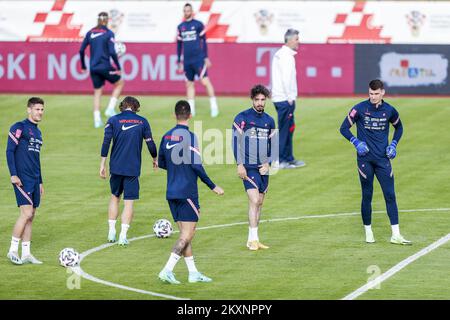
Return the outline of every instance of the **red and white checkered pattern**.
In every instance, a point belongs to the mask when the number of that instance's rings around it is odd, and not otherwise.
[[[219,20],[222,14],[216,12],[212,9],[214,0],[203,0],[198,13],[196,14],[196,18],[202,21],[207,21],[205,24],[206,35],[208,42],[236,42],[238,36],[231,36],[227,35],[229,27],[229,24],[220,24]]]
[[[39,24],[43,24],[43,28],[40,35],[27,36],[27,41],[81,41],[83,37],[79,35],[83,25],[73,25],[71,23],[74,13],[67,13],[63,11],[67,0],[55,0],[50,12],[38,12],[35,17],[34,23]]]
[[[391,37],[381,37],[382,26],[372,26],[373,13],[365,13],[364,11],[366,3],[365,1],[355,1],[354,5],[350,13],[338,13],[333,24],[343,26],[343,30],[341,36],[335,37],[328,37],[327,42],[332,43],[390,43],[391,41]]]

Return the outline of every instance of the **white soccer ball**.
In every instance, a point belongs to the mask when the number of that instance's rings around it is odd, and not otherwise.
[[[77,265],[79,263],[80,259],[79,253],[72,248],[65,248],[59,252],[59,261],[61,266],[68,267],[73,267]]]
[[[125,54],[126,52],[126,45],[124,43],[120,42],[115,42],[115,44],[114,45],[117,56],[119,57]]]
[[[153,230],[157,238],[167,238],[173,233],[173,229],[171,224],[168,220],[164,219],[160,219],[156,221],[153,227]]]

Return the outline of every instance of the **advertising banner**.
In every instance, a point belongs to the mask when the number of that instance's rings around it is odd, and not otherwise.
[[[89,74],[82,72],[79,59],[79,43],[51,43],[33,42],[25,44],[14,42],[3,42],[0,46],[0,92],[79,93],[87,93],[93,91]],[[259,83],[270,86],[271,60],[276,51],[280,48],[281,44],[209,44],[209,55],[213,65],[208,72],[217,94],[232,94],[247,95],[250,88],[255,84]],[[123,78],[126,82],[124,92],[129,93],[154,94],[185,94],[184,74],[177,73],[177,61],[175,44],[161,43],[127,43],[127,53],[119,59],[123,67]],[[353,61],[354,45],[302,45],[296,58],[298,88],[300,94],[351,94],[353,90],[354,76]],[[203,93],[205,88],[196,82],[198,92]]]
[[[418,46],[396,45],[387,45],[383,46],[371,45],[356,45],[355,50],[355,89],[356,93],[366,93],[368,81],[375,78],[380,78],[386,84],[386,89],[389,93],[400,94],[427,94],[446,95],[450,94],[449,74],[450,70],[449,62],[450,52],[450,46],[428,45]]]

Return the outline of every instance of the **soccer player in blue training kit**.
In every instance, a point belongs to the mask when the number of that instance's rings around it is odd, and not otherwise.
[[[107,28],[108,20],[108,15],[105,11],[98,14],[98,25],[89,31],[83,41],[79,52],[82,70],[86,70],[85,57],[85,49],[90,45],[90,74],[94,89],[94,128],[101,128],[103,124],[100,113],[100,109],[102,90],[105,80],[115,85],[107,108],[104,114],[108,117],[115,115],[115,107],[121,92],[124,86],[124,82],[121,78],[121,67],[115,49],[115,45],[114,33]],[[113,68],[110,62],[111,57],[118,69]]]
[[[100,177],[106,180],[106,159],[110,145],[111,139],[113,142],[110,159],[110,181],[111,195],[108,212],[109,220],[108,242],[116,242],[116,230],[115,226],[119,213],[119,206],[121,194],[123,193],[124,207],[122,215],[122,220],[121,231],[118,244],[122,246],[128,245],[127,232],[133,217],[133,206],[134,200],[139,199],[139,179],[141,168],[141,156],[143,140],[145,140],[149,151],[153,159],[153,168],[157,170],[157,149],[153,139],[149,122],[143,117],[136,114],[139,110],[140,104],[136,98],[128,96],[123,99],[119,106],[121,113],[111,117],[105,126],[104,138],[101,151]]]
[[[197,178],[207,185],[212,191],[219,195],[223,195],[224,191],[210,180],[202,165],[197,138],[188,128],[188,120],[192,117],[188,101],[180,100],[175,104],[175,114],[177,121],[177,125],[162,136],[159,152],[158,164],[160,168],[167,170],[167,188],[166,197],[174,220],[178,226],[180,234],[173,248],[167,263],[158,276],[160,280],[173,284],[181,283],[174,277],[173,269],[182,255],[189,270],[188,282],[209,282],[213,280],[198,271],[195,265],[192,248],[192,242],[200,213],[200,207],[198,195]]]
[[[375,242],[371,226],[373,186],[374,176],[376,176],[381,186],[386,204],[387,213],[389,217],[392,230],[391,243],[407,245],[412,243],[404,239],[399,230],[399,224],[398,211],[394,187],[394,175],[390,160],[395,158],[397,145],[403,133],[403,127],[397,110],[382,99],[385,93],[383,82],[379,80],[372,80],[369,84],[369,99],[354,106],[342,123],[340,130],[341,134],[353,144],[357,151],[357,162],[362,191],[361,213],[366,235],[366,242],[371,243]],[[393,139],[389,145],[389,126],[390,122],[395,129]],[[357,138],[352,135],[350,128],[355,123],[357,127]]]
[[[240,113],[236,116],[232,127],[233,133],[232,139],[234,156],[237,164],[237,171],[238,175],[243,181],[244,187],[248,196],[249,209],[248,213],[249,223],[249,231],[247,245],[248,249],[253,251],[261,249],[268,249],[269,247],[259,242],[258,231],[258,227],[265,195],[267,193],[269,181],[269,171],[272,160],[277,160],[278,140],[276,133],[274,119],[266,113],[264,111],[266,101],[270,94],[269,90],[261,85],[256,85],[251,90],[250,96],[252,100],[252,107]]]
[[[206,32],[204,25],[200,21],[193,19],[194,14],[191,4],[187,3],[184,7],[184,20],[177,28],[177,45],[178,67],[179,73],[185,71],[187,96],[190,106],[192,115],[195,116],[195,76],[197,75],[201,82],[205,87],[210,98],[210,105],[211,117],[218,117],[219,111],[212,84],[208,76],[207,71],[212,65],[207,53]],[[183,51],[183,64],[181,61],[181,55]]]
[[[17,204],[20,209],[20,215],[13,229],[11,244],[7,256],[13,264],[19,265],[27,263],[36,264],[42,264],[42,262],[36,259],[31,253],[31,247],[32,225],[36,210],[39,206],[41,197],[44,193],[41,171],[40,158],[40,153],[42,145],[42,135],[37,125],[42,119],[44,111],[44,102],[41,98],[33,97],[28,100],[27,107],[28,118],[14,124],[10,129],[8,136],[6,155],[12,183],[16,197]],[[22,240],[22,254],[19,258],[18,249],[20,240]]]

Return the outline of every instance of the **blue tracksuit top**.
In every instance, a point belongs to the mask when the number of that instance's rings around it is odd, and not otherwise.
[[[41,132],[36,124],[27,119],[16,123],[10,128],[8,135],[7,147],[6,152],[7,162],[11,176],[16,175],[22,180],[34,181],[37,180],[40,184],[42,181],[40,159],[40,151],[43,143]]]
[[[107,157],[111,140],[113,140],[113,144],[111,152],[110,163],[110,171],[112,174],[128,176],[140,176],[141,164],[141,156],[143,140],[145,140],[149,151],[153,158],[157,158],[157,150],[153,138],[149,122],[145,118],[137,115],[134,111],[126,110],[110,118],[105,126],[104,138],[101,150],[101,157]]]
[[[179,199],[198,198],[197,178],[200,178],[202,182],[206,184],[210,189],[214,189],[216,185],[210,179],[202,166],[201,157],[198,147],[198,143],[197,138],[193,132],[191,132],[187,126],[178,124],[163,135],[159,149],[159,153],[158,164],[160,168],[167,170],[167,186],[166,199]]]
[[[264,163],[271,163],[272,161],[278,159],[272,159],[272,140],[276,131],[275,130],[275,122],[273,118],[265,112],[259,113],[253,107],[240,113],[235,117],[232,128],[233,132],[232,144],[235,159],[238,164],[244,164],[244,168],[257,168]]]
[[[110,61],[110,56],[116,65],[117,69],[121,70],[121,69],[115,49],[114,45],[115,41],[114,37],[114,33],[105,26],[100,27],[96,27],[88,31],[81,45],[79,53],[80,53],[80,58],[82,69],[86,69],[85,60],[85,50],[88,45],[90,46],[90,70],[111,70],[112,68]]]

